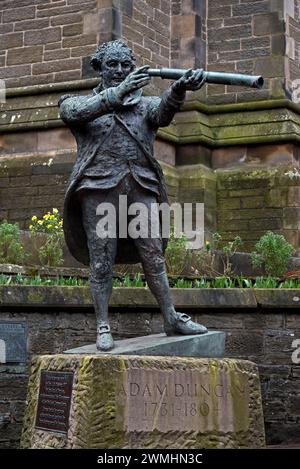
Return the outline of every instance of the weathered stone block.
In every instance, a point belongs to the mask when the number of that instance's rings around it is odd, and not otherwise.
[[[230,357],[242,357],[246,359],[250,357],[254,358],[254,349],[255,351],[255,355],[262,357],[263,355],[264,342],[264,338],[262,333],[258,331],[252,331],[251,336],[245,332],[235,330],[228,332],[226,340],[227,344],[226,343],[227,350],[230,350]]]
[[[280,77],[284,76],[284,57],[276,56],[271,57],[257,58],[256,63],[254,71],[255,74],[261,74],[265,77]]]
[[[263,197],[255,196],[253,197],[249,197],[241,198],[241,207],[244,208],[261,208],[264,206],[264,202]]]
[[[31,47],[15,48],[12,50],[8,50],[7,59],[7,65],[14,65],[30,63],[38,62],[42,62],[43,52],[43,46],[38,46],[36,47]]]
[[[233,211],[225,210],[219,213],[219,219],[223,221],[247,219],[253,222],[259,221],[263,224],[265,219],[266,221],[274,219],[280,219],[282,216],[282,209],[244,209],[242,210],[237,210]],[[265,228],[267,229],[269,228],[263,227],[262,230]],[[256,228],[259,230],[261,228]]]
[[[243,4],[237,5],[233,5],[232,10],[232,15],[235,16],[251,15],[257,13],[264,13],[270,11],[270,2],[268,1],[262,1],[254,2],[250,1],[248,2]]]
[[[295,337],[293,330],[266,330],[264,340],[266,352],[265,357],[265,363],[282,364],[286,363],[290,361],[291,363],[291,357],[293,352],[292,343]],[[282,392],[286,395],[288,392],[287,385],[285,388],[283,385]],[[295,390],[294,384],[290,382],[291,386],[291,390]],[[277,379],[274,380],[277,382]],[[283,381],[286,383],[286,380]]]
[[[249,227],[252,231],[252,229],[257,230],[277,230],[282,228],[282,220],[279,218],[274,218],[272,219],[254,219],[249,221]]]
[[[249,224],[248,220],[231,220],[229,225],[229,221],[218,221],[218,231],[225,232],[229,229],[236,232],[235,235],[237,234],[241,235],[241,230],[246,230],[246,232],[249,228]]]
[[[231,198],[233,199],[228,198],[226,199],[218,198],[218,203],[219,209],[240,209],[241,207],[241,199],[237,198]]]
[[[12,8],[8,10],[5,11],[3,15],[3,21],[4,23],[8,23],[25,19],[34,18],[35,16],[35,7],[33,6],[27,6],[29,7],[19,8]]]
[[[285,207],[287,208],[283,208],[283,227],[286,229],[299,229],[300,231],[300,208],[290,207]]]
[[[24,40],[24,44],[27,45],[31,45],[44,44],[59,41],[61,40],[61,30],[58,26],[57,28],[47,28],[42,30],[38,30],[30,31],[25,32]]]
[[[289,187],[288,190],[287,201],[287,205],[290,207],[299,207],[300,205],[300,187]]]
[[[208,15],[210,19],[222,18],[231,16],[231,6],[223,6],[223,5],[220,7],[209,6],[208,11]]]
[[[22,448],[154,448],[227,448],[260,447],[264,446],[264,432],[259,379],[256,365],[248,361],[225,359],[200,359],[175,357],[99,356],[57,355],[36,357],[33,362],[28,390],[28,405],[25,417],[22,441]],[[40,384],[41,370],[73,372],[74,376],[68,432],[60,433],[35,428],[35,422]],[[47,414],[51,423],[55,414],[55,407],[48,406]]]
[[[12,34],[7,34],[2,36],[1,41],[1,48],[0,50],[2,50],[19,47],[23,46],[23,34],[21,33],[10,33]]]
[[[275,34],[277,35],[272,35],[271,42],[271,46],[272,54],[279,55],[284,55],[285,51],[285,46],[286,48],[285,41],[285,36],[282,34]]]
[[[245,25],[240,25],[227,27],[223,27],[218,29],[215,29],[214,32],[213,39],[216,41],[232,40],[243,37],[249,37],[252,35],[252,31],[251,24],[247,24]]]
[[[265,35],[279,32],[284,33],[284,20],[279,20],[279,15],[275,12],[271,13],[266,13],[258,15],[254,15],[253,20],[253,31],[255,36]]]
[[[286,206],[286,204],[288,188],[284,187],[276,187],[278,188],[271,189],[266,195],[265,199],[265,203],[266,207],[270,207],[279,208]]]

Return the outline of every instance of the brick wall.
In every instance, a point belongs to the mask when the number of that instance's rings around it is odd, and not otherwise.
[[[89,64],[89,57],[99,43],[120,37],[128,41],[138,58],[138,64],[148,63],[152,66],[204,67],[210,70],[256,74],[263,74],[266,79],[266,85],[262,91],[216,85],[207,87],[207,92],[199,94],[201,99],[207,99],[208,103],[222,103],[285,96],[282,84],[286,76],[286,87],[291,91],[291,80],[299,75],[299,0],[279,1],[266,0],[150,0],[18,0],[17,4],[12,0],[3,0],[0,5],[0,78],[5,79],[7,87],[23,86],[81,79],[96,76]],[[167,84],[157,79],[152,81],[154,88],[164,88]],[[288,60],[285,66],[285,53]]]
[[[170,67],[170,61],[171,22],[170,17],[170,0],[125,0],[121,4],[120,15],[122,19],[122,36],[133,50],[138,59],[138,63],[142,65],[147,64],[153,68],[160,67]],[[153,91],[166,88],[167,84],[160,79],[152,79],[151,83]]]
[[[124,38],[133,49],[137,57],[139,65],[146,63],[152,66],[170,66],[170,1],[164,0],[20,0],[16,3],[12,0],[5,0],[0,3],[0,78],[5,80],[7,87],[15,87],[75,80],[97,76],[89,65],[89,56],[95,51],[97,44],[120,37]]]
[[[211,330],[224,330],[227,336],[225,357],[251,360],[258,364],[261,378],[267,444],[291,444],[300,442],[299,418],[300,366],[291,362],[292,340],[300,337],[299,316],[295,310],[258,309],[252,311],[230,308],[221,310],[209,308],[205,313],[199,309],[194,311],[181,309],[200,323],[204,324]],[[28,343],[29,361],[33,354],[53,354],[95,342],[95,316],[90,306],[65,308],[62,304],[60,308],[40,308],[36,307],[12,309],[2,307],[0,316],[2,320],[26,321],[29,337]],[[18,448],[22,427],[26,396],[28,375],[28,366],[7,364],[0,366],[0,448]],[[162,329],[162,315],[155,309],[136,308],[136,304],[134,308],[110,312],[112,330],[115,338],[122,338],[160,333]]]
[[[5,147],[9,148],[9,153],[1,156],[1,141],[0,145],[0,224],[4,219],[13,223],[17,221],[21,229],[28,229],[31,217],[35,215],[41,217],[45,212],[50,211],[55,207],[62,213],[67,182],[76,158],[76,142],[68,129],[63,128],[58,130],[23,132],[16,134],[7,134],[3,142]],[[157,158],[167,163],[162,165],[165,170],[166,181],[170,202],[177,200],[178,190],[178,177],[176,169],[172,167],[175,162],[174,148],[165,142],[157,140],[155,144],[154,151]]]
[[[6,219],[10,222],[18,222],[20,227],[28,229],[29,223],[31,218],[34,214],[40,217],[47,211],[56,206],[62,214],[66,184],[75,159],[75,155],[67,154],[61,155],[57,153],[54,159],[50,155],[39,158],[37,154],[33,160],[32,156],[12,158],[10,162],[1,157],[0,170],[0,198],[1,202],[0,217],[1,221]]]
[[[298,102],[300,101],[300,88],[299,84],[300,72],[300,0],[292,0],[285,3],[285,11],[284,11],[286,23],[286,84],[292,96],[293,101]],[[293,80],[299,80],[296,82]]]
[[[218,230],[222,235],[224,241],[230,241],[237,235],[241,236],[244,243],[242,247],[243,251],[250,251],[258,239],[268,230],[282,234],[295,248],[299,249],[300,237],[300,178],[287,176],[288,168],[276,169],[236,170],[218,171],[217,186],[217,224]]]
[[[281,82],[284,78],[285,26],[282,16],[282,10],[281,1],[275,3],[270,0],[215,0],[208,2],[207,29],[208,46],[207,65],[209,70],[263,75],[266,80],[263,90],[252,90],[230,86],[217,85],[207,87],[207,103],[229,103],[257,99],[265,99],[269,97],[285,97]]]
[[[3,33],[0,47],[5,54],[5,64],[0,70],[0,75],[5,81],[7,87],[23,86],[61,81],[75,80],[81,78],[82,72],[82,58],[91,53],[95,48],[98,36],[94,33],[87,33],[85,26],[85,18],[90,12],[95,11],[97,0],[87,0],[83,2],[76,0],[49,1],[45,0],[18,0],[16,8],[16,2],[7,0],[0,4],[2,10],[0,27]]]
[[[175,68],[194,68],[201,67],[205,68],[206,62],[206,1],[184,0],[172,0],[171,17],[171,66]]]

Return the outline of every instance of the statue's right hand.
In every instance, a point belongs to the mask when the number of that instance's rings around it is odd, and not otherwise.
[[[146,65],[136,69],[128,75],[120,85],[116,87],[116,91],[118,98],[122,100],[125,96],[149,84],[150,80],[150,77],[147,71],[150,66]]]

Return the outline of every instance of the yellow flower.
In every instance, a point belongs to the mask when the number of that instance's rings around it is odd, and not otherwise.
[[[50,224],[48,226],[49,230],[50,229],[54,226]]]
[[[29,225],[29,230],[32,230],[33,229],[33,225]]]
[[[211,247],[210,241],[206,240],[205,243],[205,247],[207,252],[210,251]]]
[[[49,218],[51,220],[53,220],[55,218],[54,215],[50,215]]]
[[[43,225],[43,221],[42,220],[38,220],[38,223],[39,225]]]
[[[32,221],[36,221],[37,219],[36,215],[35,217],[34,215],[31,219]]]
[[[59,225],[62,226],[63,225],[63,221],[61,221],[63,220],[59,221]]]
[[[52,214],[58,214],[58,209],[57,208],[53,208],[52,212],[54,213]]]

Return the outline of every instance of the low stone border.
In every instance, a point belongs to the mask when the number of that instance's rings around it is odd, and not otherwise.
[[[300,309],[300,289],[294,289],[219,289],[171,288],[172,294],[176,307],[187,309],[220,308],[255,308],[259,307],[268,308],[296,308]],[[31,286],[14,285],[10,286],[0,286],[0,306],[12,306],[67,307],[92,307],[92,301],[89,287],[67,286]],[[157,304],[149,288],[119,287],[113,289],[110,306],[115,307],[134,307],[157,308]]]

